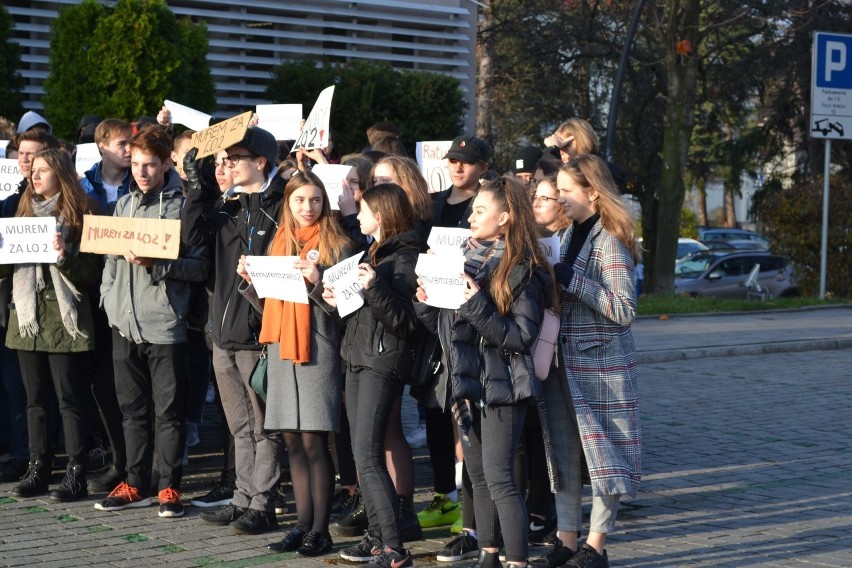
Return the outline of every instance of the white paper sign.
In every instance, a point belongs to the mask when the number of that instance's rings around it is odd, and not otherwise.
[[[302,104],[265,104],[267,105],[256,105],[256,111],[258,118],[258,126],[268,131],[273,134],[276,140],[295,140],[299,137],[301,132],[302,110]]]
[[[358,253],[325,270],[323,277],[324,284],[334,289],[337,305],[339,316],[344,317],[362,307],[364,302],[362,289],[358,281],[358,265],[364,253]]]
[[[471,230],[466,228],[433,227],[430,232],[427,242],[431,250],[437,254],[463,255],[463,247],[468,239],[471,235]]]
[[[57,222],[55,217],[17,217],[15,218],[0,219],[0,264],[45,263],[55,263],[58,255],[53,247],[54,236],[57,231]]]
[[[5,159],[6,157],[6,148],[9,142],[9,140],[0,140],[0,159]]]
[[[293,267],[294,262],[300,259],[296,256],[246,256],[246,268],[259,297],[279,299],[279,300],[305,304],[309,303],[306,286],[300,269]]]
[[[316,102],[304,126],[304,127],[292,149],[303,147],[307,149],[322,148],[327,147],[329,138],[329,122],[331,110],[331,106],[334,90],[334,86],[330,86],[323,90],[318,97]]]
[[[457,309],[465,302],[464,293],[466,283],[462,276],[464,269],[464,257],[460,255],[420,254],[415,269],[415,273],[423,282],[427,298],[425,303],[431,306],[449,309]]]
[[[344,186],[343,185],[345,179],[349,174],[352,166],[341,165],[337,164],[317,164],[310,170],[319,177],[323,184],[327,193],[331,209],[335,210],[339,210],[338,199],[342,194]]]
[[[76,150],[75,168],[79,176],[84,175],[94,164],[102,159],[96,143],[87,143],[77,145]]]
[[[3,200],[16,192],[19,185],[23,179],[17,160],[9,159],[0,159],[0,200]]]
[[[192,108],[169,100],[165,100],[164,105],[171,113],[172,117],[171,119],[173,124],[181,124],[193,130],[199,131],[209,127],[212,116]]]
[[[444,157],[452,145],[452,141],[425,141],[416,143],[416,157],[422,173],[427,181],[430,192],[438,192],[450,188],[451,182],[447,169],[447,163]]]
[[[539,239],[542,249],[542,250],[550,264],[553,265],[559,262],[560,250],[560,242],[559,237],[555,236],[544,238]]]

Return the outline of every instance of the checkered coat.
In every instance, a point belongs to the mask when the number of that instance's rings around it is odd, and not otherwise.
[[[599,220],[594,226],[573,265],[574,275],[568,287],[564,288],[561,310],[560,351],[563,373],[559,375],[567,381],[575,409],[582,444],[594,492],[603,495],[623,494],[633,496],[637,493],[641,475],[641,435],[638,410],[638,391],[635,346],[630,327],[635,315],[635,266],[630,252],[624,244],[605,230]],[[562,240],[561,258],[565,257],[572,232],[570,228]],[[551,408],[551,420],[561,410]],[[570,419],[568,411],[561,414]]]

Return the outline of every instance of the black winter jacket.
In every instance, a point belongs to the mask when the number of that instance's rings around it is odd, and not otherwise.
[[[422,330],[413,309],[413,299],[417,287],[414,269],[423,244],[417,232],[412,230],[392,237],[381,243],[377,252],[377,264],[373,267],[377,274],[375,284],[364,292],[365,305],[346,319],[346,326],[341,347],[341,355],[348,369],[353,370],[370,369],[396,379],[407,380],[410,373],[419,334]]]

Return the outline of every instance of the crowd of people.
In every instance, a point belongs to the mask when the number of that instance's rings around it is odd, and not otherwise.
[[[597,137],[586,120],[569,118],[539,147],[520,148],[504,176],[491,169],[488,146],[476,136],[457,136],[445,156],[451,187],[432,194],[416,162],[407,156],[395,125],[380,122],[369,129],[364,150],[341,156],[331,149],[293,150],[256,125],[248,127],[241,141],[200,161],[189,130],[177,134],[165,106],[156,118],[133,121],[85,117],[77,140],[95,142],[102,159],[79,177],[72,162],[73,145],[57,141],[47,120],[31,111],[21,119],[5,151],[17,160],[24,180],[2,203],[2,217],[55,217],[55,263],[0,264],[2,409],[8,456],[1,474],[15,496],[68,502],[91,498],[97,511],[115,511],[157,504],[160,518],[184,516],[181,481],[189,447],[196,444],[211,381],[224,419],[222,473],[215,488],[191,500],[203,522],[229,527],[236,535],[276,531],[283,504],[282,479],[289,476],[296,519],[269,549],[316,557],[332,552],[333,536],[362,539],[337,551],[341,559],[389,568],[413,565],[406,543],[422,538],[422,528],[448,526],[454,535],[436,555],[438,561],[472,560],[472,567],[608,567],[606,536],[614,530],[620,499],[637,494],[641,473],[636,358],[630,327],[636,311],[635,266],[638,256],[632,218],[620,198],[618,170],[596,155]],[[176,260],[80,251],[84,215],[181,220],[179,251]],[[414,269],[433,227],[470,229],[462,248],[464,297],[459,309],[435,308]],[[286,255],[303,277],[308,304],[261,297],[252,280],[251,258]],[[412,451],[402,427],[401,410],[405,392],[416,398],[432,468],[434,499],[415,513]],[[355,254],[363,306],[342,318],[337,310],[344,292],[322,278],[326,270]],[[334,207],[312,164],[330,162],[352,166]],[[555,351],[538,377],[534,352],[543,346],[547,313],[556,314]],[[67,456],[67,470],[57,486],[51,477],[60,445]],[[113,456],[96,478],[90,466],[92,448]],[[539,241],[548,236],[559,240],[558,262],[548,258]],[[591,516],[583,536],[583,484],[591,485]],[[542,557],[529,559],[529,544],[550,546]],[[57,416],[65,442],[56,442]]]

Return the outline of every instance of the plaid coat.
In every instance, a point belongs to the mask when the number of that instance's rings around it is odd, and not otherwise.
[[[564,375],[567,381],[576,412],[581,440],[594,492],[603,495],[623,494],[633,496],[637,493],[641,475],[641,437],[638,409],[638,392],[635,347],[630,325],[635,317],[635,267],[629,250],[597,221],[573,264],[574,276],[568,288],[564,288],[561,310],[560,353]],[[561,258],[565,257],[572,233],[570,228],[562,240]],[[551,419],[560,415],[570,420],[569,412],[551,408]]]

